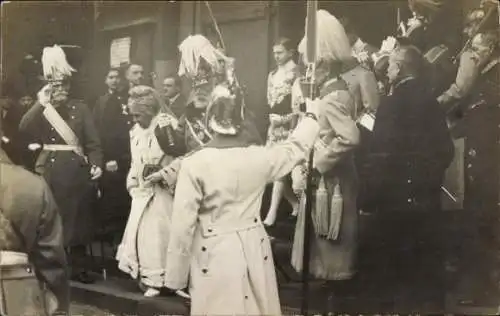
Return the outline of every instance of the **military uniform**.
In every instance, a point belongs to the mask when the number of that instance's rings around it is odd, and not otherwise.
[[[49,185],[60,209],[63,223],[65,246],[85,245],[91,241],[93,229],[92,220],[92,203],[95,199],[96,189],[96,183],[90,180],[90,165],[102,167],[103,163],[100,141],[91,113],[85,104],[77,100],[71,100],[55,109],[78,138],[89,163],[73,151],[42,151],[37,162],[36,171],[42,174]],[[44,107],[37,102],[24,116],[20,124],[20,130],[28,133],[33,141],[40,144],[49,145],[55,144],[62,145],[67,144],[43,115]]]
[[[16,166],[9,160],[4,152],[0,148],[0,315],[48,315],[48,310],[54,310],[67,311],[69,306],[69,285],[67,277],[65,253],[63,247],[63,234],[61,221],[56,204],[49,189],[43,180],[20,167]],[[52,292],[53,296],[44,294],[45,287]],[[36,280],[37,279],[43,284],[42,289]],[[45,300],[49,305],[43,306]]]
[[[479,282],[485,284],[491,289],[494,281],[487,274],[498,268],[498,251],[500,243],[498,207],[499,203],[500,171],[499,165],[500,153],[496,148],[500,140],[500,92],[498,74],[500,70],[500,57],[498,53],[494,55],[482,56],[470,49],[461,56],[460,64],[455,83],[443,94],[441,102],[456,102],[457,106],[452,109],[449,115],[452,122],[452,133],[456,139],[462,139],[464,143],[461,157],[456,157],[457,162],[464,164],[456,167],[458,171],[462,168],[463,179],[451,178],[451,180],[459,181],[464,190],[463,207],[466,213],[464,237],[466,246],[461,262],[464,274],[474,275],[474,279]],[[493,299],[493,304],[498,304],[497,299]],[[457,176],[451,172],[450,176]]]

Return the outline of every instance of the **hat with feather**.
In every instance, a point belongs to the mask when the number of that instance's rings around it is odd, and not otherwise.
[[[68,63],[66,55],[62,47],[58,45],[55,45],[51,47],[44,47],[42,55],[42,63],[43,73],[44,79],[48,82],[54,82],[63,81],[69,79],[76,70]]]
[[[189,35],[179,46],[179,50],[181,54],[181,59],[178,72],[179,76],[185,76],[192,80],[194,86],[198,86],[215,80],[216,83],[224,80],[226,69],[226,65],[231,62],[231,59],[224,55],[220,49],[214,47],[208,39],[202,35]]]
[[[211,92],[209,105],[206,110],[206,125],[212,130],[219,134],[230,135],[234,135],[238,134],[244,115],[244,103],[242,91],[236,79],[234,68],[234,58],[227,57],[220,48],[214,47],[208,39],[201,35],[188,36],[179,46],[181,56],[181,60],[179,68],[179,76],[185,76],[191,79],[194,87],[207,84],[213,84],[213,88]]]

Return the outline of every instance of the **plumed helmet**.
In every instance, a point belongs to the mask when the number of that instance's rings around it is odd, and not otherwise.
[[[62,47],[58,45],[55,45],[51,47],[44,47],[42,55],[42,61],[43,75],[45,80],[49,82],[58,81],[62,81],[70,78],[73,72],[77,71],[68,63],[66,55]]]
[[[340,21],[326,10],[318,10],[317,13],[317,56],[318,60],[333,61],[343,61],[351,59],[351,47],[345,31]],[[306,42],[306,38],[305,35],[299,44],[298,48],[298,52],[303,55],[306,60],[308,60]]]
[[[185,76],[192,80],[194,86],[196,86],[204,84],[215,79],[220,79],[224,77],[226,64],[230,59],[224,55],[220,49],[214,47],[210,41],[205,37],[199,34],[197,35],[188,36],[179,46],[179,50],[181,54],[181,59],[178,72],[179,76]]]
[[[236,85],[230,86],[226,84],[219,84],[213,89],[211,100],[207,108],[206,121],[207,126],[216,133],[226,135],[237,135],[240,129],[243,119],[243,108],[244,106],[242,92],[240,88]]]

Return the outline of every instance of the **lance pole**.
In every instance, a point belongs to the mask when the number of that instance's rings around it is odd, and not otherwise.
[[[301,315],[308,315],[309,282],[310,260],[310,255],[311,251],[310,246],[312,230],[312,208],[313,190],[312,183],[313,169],[314,149],[312,148],[309,155],[307,170],[307,177],[305,197],[306,199],[304,219],[304,239],[302,265],[302,292]],[[317,0],[309,0],[307,4],[306,31],[305,29],[307,52],[307,71],[303,83],[309,89],[303,89],[306,93],[305,97],[314,100],[315,96],[315,75],[317,39],[316,40],[317,28],[316,16],[318,5]]]

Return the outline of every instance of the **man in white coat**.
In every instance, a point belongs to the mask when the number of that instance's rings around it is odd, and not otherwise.
[[[220,85],[214,90],[207,114],[208,125],[214,132],[214,139],[204,147],[184,159],[179,174],[175,195],[171,234],[166,265],[166,286],[172,289],[184,289],[190,277],[191,315],[281,315],[281,311],[276,278],[269,238],[260,219],[260,208],[265,185],[286,176],[298,163],[304,162],[318,134],[319,127],[317,121],[318,104],[308,99],[305,117],[286,141],[269,147],[253,145],[245,134],[245,122],[241,116],[241,96],[238,87]]]

